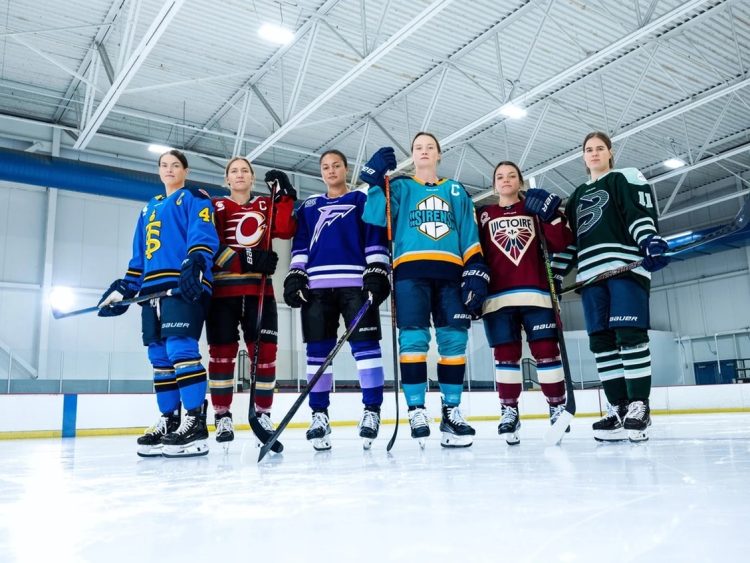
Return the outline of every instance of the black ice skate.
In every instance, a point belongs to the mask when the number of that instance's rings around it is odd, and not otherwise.
[[[207,442],[209,435],[206,423],[207,400],[201,406],[187,411],[180,426],[174,431],[162,437],[163,451],[163,456],[173,458],[203,456],[208,454],[208,446]]]
[[[233,421],[231,412],[228,411],[224,413],[215,415],[215,438],[218,443],[223,444],[224,450],[228,452],[229,443],[234,440],[234,434]]]
[[[557,405],[549,405],[550,423],[553,426],[560,416],[565,410],[566,405],[564,403]],[[570,426],[567,426],[565,430],[566,434],[570,432]]]
[[[632,442],[648,441],[648,428],[651,424],[650,412],[650,408],[648,400],[642,401],[638,400],[630,403],[626,414],[623,420],[622,424],[628,435],[628,439]]]
[[[463,417],[458,406],[443,405],[442,410],[442,417],[440,425],[440,430],[442,433],[441,442],[441,446],[450,448],[465,447],[471,446],[473,442],[473,437],[476,433],[475,429],[470,426]]]
[[[501,404],[501,416],[498,428],[498,434],[505,439],[507,444],[512,445],[516,445],[520,443],[520,439],[518,433],[521,426],[521,422],[519,416],[519,412],[517,407]]]
[[[411,429],[411,437],[417,440],[420,448],[424,449],[426,441],[426,438],[430,436],[429,418],[426,409],[422,406],[408,410],[408,416]]]
[[[179,408],[170,414],[162,414],[157,422],[151,427],[145,431],[144,435],[140,436],[137,440],[138,447],[137,454],[142,457],[162,457],[162,445],[161,440],[167,433],[172,432],[180,426],[180,412]]]
[[[312,421],[310,426],[306,433],[307,440],[311,442],[315,451],[326,451],[331,449],[331,441],[330,439],[331,429],[327,412],[323,411],[313,411],[312,416]]]
[[[628,405],[627,400],[619,402],[617,406],[607,405],[607,414],[601,419],[592,425],[595,440],[600,441],[622,441],[628,439],[622,424],[628,410]]]
[[[373,407],[365,407],[362,417],[358,425],[359,435],[363,440],[363,447],[366,451],[370,449],[373,441],[378,435],[380,423],[380,415],[379,408]]]

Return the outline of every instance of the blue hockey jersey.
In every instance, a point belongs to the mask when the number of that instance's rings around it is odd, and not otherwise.
[[[308,273],[310,289],[344,287],[362,287],[362,274],[369,263],[389,263],[384,229],[364,222],[362,216],[367,196],[361,191],[353,191],[333,199],[324,194],[309,196],[297,210],[297,229],[292,245],[291,268],[302,268]]]
[[[473,202],[463,186],[457,181],[450,179],[442,179],[435,184],[425,183],[414,177],[400,176],[390,180],[392,218],[394,246],[394,274],[399,278],[435,278],[455,280],[460,278],[464,265],[473,258],[482,256]],[[375,225],[386,226],[386,203],[383,189],[377,185],[369,189],[365,207],[364,220]]]
[[[219,243],[213,220],[213,207],[209,196],[201,190],[182,188],[168,196],[159,195],[151,199],[140,213],[133,240],[133,253],[124,279],[138,286],[142,294],[153,293],[178,286],[182,261],[190,254],[197,252],[202,254],[206,260],[207,266],[203,279],[204,291],[211,293],[213,256],[218,249]]]

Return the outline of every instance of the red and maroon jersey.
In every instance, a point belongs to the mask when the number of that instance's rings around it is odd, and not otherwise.
[[[215,210],[215,224],[220,243],[214,267],[214,297],[230,297],[246,295],[259,295],[262,274],[249,272],[243,274],[237,254],[246,248],[269,249],[268,225],[271,200],[269,196],[254,196],[246,204],[237,204],[229,196],[212,199]],[[285,196],[275,203],[271,238],[290,239],[296,231],[296,221],[293,215],[295,201]],[[274,295],[270,277],[266,285],[265,295]]]
[[[492,205],[481,208],[477,211],[481,243],[485,259],[490,269],[489,293],[482,311],[487,313],[509,306],[535,306],[549,308],[551,304],[548,280],[535,226],[534,215],[525,212],[523,201],[509,206]],[[563,215],[559,213],[550,223],[542,223],[543,234],[546,238],[550,254],[564,250],[573,240],[573,235]]]

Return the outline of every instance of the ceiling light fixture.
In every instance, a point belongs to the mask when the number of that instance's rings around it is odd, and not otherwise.
[[[678,158],[669,158],[663,162],[664,166],[670,169],[675,169],[680,168],[686,165],[684,161]]]
[[[502,115],[511,119],[519,119],[525,117],[527,114],[527,110],[517,105],[509,103],[500,108],[500,112]]]
[[[147,151],[158,154],[162,154],[171,150],[173,150],[173,147],[168,147],[170,146],[155,144],[150,144]]]
[[[260,37],[270,42],[280,44],[288,44],[293,40],[294,36],[293,32],[285,28],[275,24],[268,23],[264,23],[260,28],[258,33]]]

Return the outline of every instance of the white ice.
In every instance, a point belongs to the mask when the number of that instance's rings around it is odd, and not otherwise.
[[[649,443],[598,444],[592,439],[590,418],[577,419],[559,447],[545,448],[541,439],[548,422],[540,420],[523,421],[520,446],[509,447],[496,435],[496,422],[474,423],[479,434],[472,448],[449,451],[440,447],[437,424],[424,452],[419,450],[403,425],[391,456],[384,449],[394,426],[384,426],[371,451],[363,451],[354,427],[333,427],[331,452],[314,453],[299,429],[288,429],[283,435],[284,453],[256,464],[257,452],[247,431],[241,433],[226,456],[211,438],[211,453],[203,459],[142,459],[135,456],[135,436],[0,442],[0,562],[108,562],[193,561],[202,563],[259,562],[524,562],[637,561],[641,562],[748,561],[750,549],[750,414],[655,416]]]

